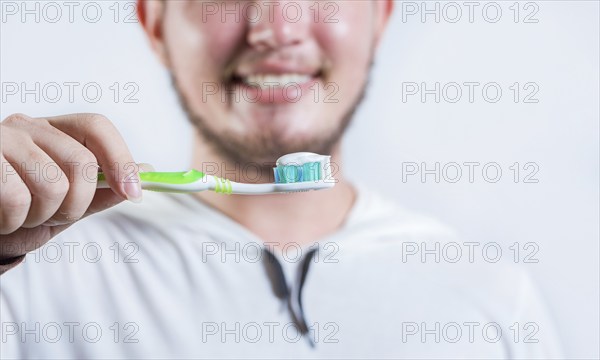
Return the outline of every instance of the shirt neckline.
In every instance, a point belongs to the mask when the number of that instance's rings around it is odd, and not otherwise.
[[[166,194],[172,200],[181,203],[186,207],[190,209],[193,214],[201,213],[205,216],[210,216],[227,228],[232,228],[236,231],[244,235],[245,241],[259,244],[263,248],[265,242],[257,235],[253,233],[248,229],[219,210],[211,206],[192,194],[187,194],[183,195],[177,194]],[[326,242],[330,242],[344,232],[354,224],[366,209],[369,195],[367,190],[360,184],[351,182],[350,185],[355,189],[355,199],[342,224],[336,231],[315,241],[301,250],[306,250],[315,244],[322,244]],[[187,216],[184,220],[189,221]]]

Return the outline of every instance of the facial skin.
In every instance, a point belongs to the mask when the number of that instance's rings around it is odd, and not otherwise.
[[[170,71],[177,91],[191,121],[195,124],[204,140],[228,162],[271,164],[281,155],[301,151],[331,154],[338,143],[355,109],[362,97],[377,44],[392,6],[390,1],[365,0],[328,2],[306,1],[142,1],[140,13],[155,50]],[[293,73],[294,78],[280,76]],[[261,89],[258,84],[267,81]]]
[[[273,182],[271,165],[282,155],[303,150],[331,156],[338,170],[334,174],[338,184],[332,189],[325,191],[279,195],[225,197],[209,191],[195,194],[198,199],[234,220],[263,240],[282,250],[285,243],[310,245],[337,230],[345,221],[356,197],[355,188],[343,177],[339,153],[341,136],[363,94],[376,48],[392,9],[393,0],[295,1],[160,1],[138,0],[138,14],[154,50],[170,72],[178,93],[190,120],[196,127],[192,167],[202,169],[206,162],[220,164],[222,168],[237,169],[248,164],[265,165],[252,174],[237,170],[234,179],[231,174],[215,173],[240,182]],[[295,79],[266,79],[275,82],[262,91],[255,86],[243,83],[262,81],[257,75],[279,75],[283,73],[298,74]],[[232,13],[222,22],[223,10],[236,9],[239,22]],[[302,95],[295,94],[296,85],[283,87],[285,81],[298,83],[302,90]],[[261,17],[249,10],[248,4],[260,9]],[[301,16],[296,20],[296,6],[301,8]],[[262,93],[260,101],[252,100]],[[284,96],[282,87],[289,90]]]

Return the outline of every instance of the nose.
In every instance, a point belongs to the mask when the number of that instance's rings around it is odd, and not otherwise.
[[[249,45],[259,51],[264,51],[276,49],[282,47],[300,44],[306,36],[310,25],[307,19],[309,16],[308,11],[301,4],[304,2],[292,1],[261,1],[253,3],[255,10],[253,16],[248,18],[249,26],[247,41]]]

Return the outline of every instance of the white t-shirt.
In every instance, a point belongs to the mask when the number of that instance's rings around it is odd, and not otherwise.
[[[28,255],[24,263],[0,276],[1,358],[241,358],[547,358],[560,356],[553,329],[529,277],[517,268],[481,258],[482,245],[464,245],[447,228],[428,218],[410,213],[359,187],[357,200],[342,229],[309,247],[287,246],[285,256],[269,254],[270,247],[242,226],[191,196],[146,193],[143,204],[124,204],[75,224],[39,250]]]

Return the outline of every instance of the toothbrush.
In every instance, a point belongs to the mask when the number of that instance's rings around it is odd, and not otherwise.
[[[326,156],[305,152],[286,155],[277,160],[274,170],[275,183],[259,184],[252,184],[233,182],[229,180],[206,174],[197,170],[192,170],[185,172],[139,172],[142,189],[151,191],[179,193],[190,193],[210,190],[223,194],[259,195],[264,194],[301,192],[331,188],[337,183],[332,174],[330,156]],[[98,173],[98,179],[97,188],[109,188],[103,173]]]

